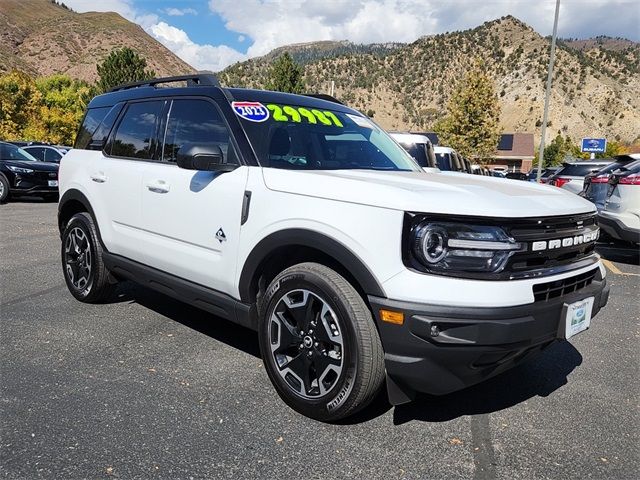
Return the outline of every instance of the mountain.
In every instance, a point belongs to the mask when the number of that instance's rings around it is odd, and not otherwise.
[[[17,68],[35,76],[43,76],[58,73],[65,73],[72,77],[92,81],[97,78],[96,64],[103,60],[113,49],[127,46],[135,50],[146,59],[149,67],[159,75],[164,76],[194,72],[193,68],[187,64],[150,36],[139,26],[112,12],[106,13],[89,12],[80,14],[48,0],[0,0],[0,72]]]
[[[410,44],[398,44],[367,51],[367,46],[358,46],[344,42],[323,42],[283,47],[265,56],[236,64],[220,72],[221,83],[231,86],[263,87],[271,64],[277,56],[288,50],[304,67],[305,81],[310,91],[327,93],[331,82],[335,81],[335,97],[364,112],[373,111],[375,120],[385,128],[392,130],[427,130],[446,113],[446,105],[453,88],[477,57],[483,60],[495,84],[502,110],[501,121],[503,130],[509,132],[534,132],[539,139],[549,55],[550,41],[516,18],[508,16],[485,23],[475,29],[423,37]],[[568,135],[575,140],[587,136],[599,136],[627,142],[640,141],[640,44],[628,40],[600,37],[587,41],[564,40],[557,43],[556,57],[547,140],[558,134]]]

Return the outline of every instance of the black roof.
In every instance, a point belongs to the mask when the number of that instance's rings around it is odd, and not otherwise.
[[[236,88],[223,88],[207,84],[196,85],[192,84],[185,87],[169,87],[159,88],[154,85],[163,82],[157,80],[125,85],[107,93],[94,97],[87,108],[110,107],[120,102],[146,98],[182,96],[208,96],[215,99],[231,101],[251,101],[265,103],[289,104],[303,107],[338,111],[345,113],[359,114],[359,112],[343,105],[331,97],[322,95],[311,96],[252,89]]]

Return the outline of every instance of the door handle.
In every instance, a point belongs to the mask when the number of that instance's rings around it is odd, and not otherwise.
[[[102,173],[97,173],[99,174],[94,174],[90,176],[91,180],[97,183],[105,183],[107,179],[107,177]]]
[[[156,180],[146,184],[147,189],[152,192],[157,193],[168,193],[170,189],[170,188],[169,184],[162,180]]]

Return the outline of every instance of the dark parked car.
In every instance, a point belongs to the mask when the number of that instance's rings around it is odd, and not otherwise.
[[[22,149],[10,143],[0,142],[0,202],[4,202],[11,196],[33,195],[51,199],[57,198],[58,192],[58,164],[40,161]]]
[[[506,178],[509,179],[528,181],[530,176],[526,173],[522,172],[510,172],[506,174]]]
[[[56,146],[44,145],[30,145],[21,148],[40,161],[48,162],[59,163],[62,157],[66,154],[68,150]]]
[[[609,182],[610,178],[613,173],[635,161],[640,160],[640,154],[633,154],[629,155],[620,155],[616,156],[611,159],[612,163],[593,173],[586,175],[584,179],[584,186],[580,195],[594,203],[597,209],[601,210],[604,206],[606,200],[609,187]]]

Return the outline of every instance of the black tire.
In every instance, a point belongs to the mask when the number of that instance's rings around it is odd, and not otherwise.
[[[82,212],[73,216],[66,226],[62,237],[61,256],[63,272],[67,286],[70,292],[77,300],[87,303],[98,303],[103,302],[111,298],[116,286],[103,261],[102,254],[103,250],[92,218],[87,212]]]
[[[270,284],[261,305],[259,332],[260,348],[267,373],[280,397],[293,409],[306,416],[322,421],[335,421],[352,415],[365,407],[375,398],[384,381],[384,362],[382,345],[370,311],[362,298],[352,285],[332,269],[316,263],[302,263],[284,270]],[[305,383],[302,375],[293,375],[300,371],[306,372],[307,381],[315,375],[313,380]],[[302,368],[295,371],[294,365]],[[314,309],[324,313],[313,313]],[[283,327],[285,320],[289,328]]]
[[[10,192],[10,186],[8,181],[4,175],[0,174],[0,203],[4,203],[9,200]]]

